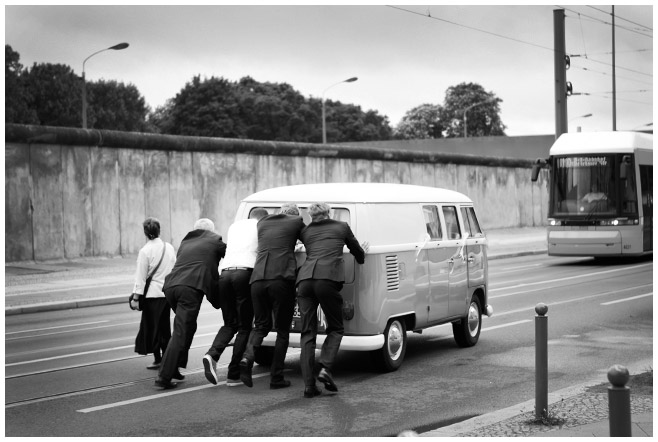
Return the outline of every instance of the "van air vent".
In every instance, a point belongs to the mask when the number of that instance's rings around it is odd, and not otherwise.
[[[387,291],[394,291],[399,289],[400,272],[399,269],[398,258],[396,254],[391,256],[386,256],[386,269],[387,287]]]

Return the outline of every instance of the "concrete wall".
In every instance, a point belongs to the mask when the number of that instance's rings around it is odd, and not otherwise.
[[[283,185],[325,182],[391,182],[443,187],[462,192],[474,200],[483,229],[545,225],[548,197],[545,176],[535,183],[530,182],[531,159],[494,157],[385,148],[186,137],[6,124],[5,138],[5,262],[48,260],[89,256],[112,256],[136,253],[145,241],[141,225],[145,217],[154,216],[161,221],[163,238],[177,247],[196,219],[203,217],[213,219],[219,233],[225,235],[241,199],[256,191]]]

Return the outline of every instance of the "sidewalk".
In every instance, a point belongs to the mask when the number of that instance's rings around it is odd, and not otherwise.
[[[11,263],[5,264],[5,316],[9,315],[119,303],[126,303],[132,289],[136,255],[113,258],[93,258],[37,263],[31,262]],[[606,391],[599,388],[591,391],[590,387],[607,382],[604,375],[585,383],[549,394],[549,412],[564,419],[562,427],[528,423],[534,418],[534,400],[496,411],[445,427],[419,434],[426,437],[609,437],[608,404]],[[489,260],[508,257],[547,253],[545,227],[534,228],[506,229],[487,231]],[[652,407],[653,395],[635,395],[631,387],[632,433],[634,437],[652,437],[653,421]],[[653,367],[652,359],[632,367],[627,367],[632,375],[642,373]],[[104,290],[90,290],[100,284],[104,286]]]

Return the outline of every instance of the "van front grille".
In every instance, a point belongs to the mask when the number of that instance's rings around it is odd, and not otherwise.
[[[399,268],[398,259],[397,255],[392,255],[390,256],[386,256],[386,269],[387,287],[387,291],[394,291],[399,289],[400,273]]]

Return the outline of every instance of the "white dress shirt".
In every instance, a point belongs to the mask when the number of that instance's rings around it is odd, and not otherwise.
[[[165,246],[166,250],[159,267],[152,279],[148,289],[147,298],[153,298],[164,297],[163,288],[165,277],[170,273],[174,266],[176,259],[176,254],[172,245],[164,242],[161,238],[156,238],[148,241],[140,250],[137,259],[137,267],[135,275],[135,281],[133,292],[142,295],[146,279],[153,270],[160,260],[162,256],[163,246]]]
[[[227,247],[225,256],[219,266],[219,271],[226,268],[233,267],[242,267],[253,268],[255,264],[256,260],[258,245],[257,220],[253,219],[245,219],[234,222],[228,229],[226,241]]]

